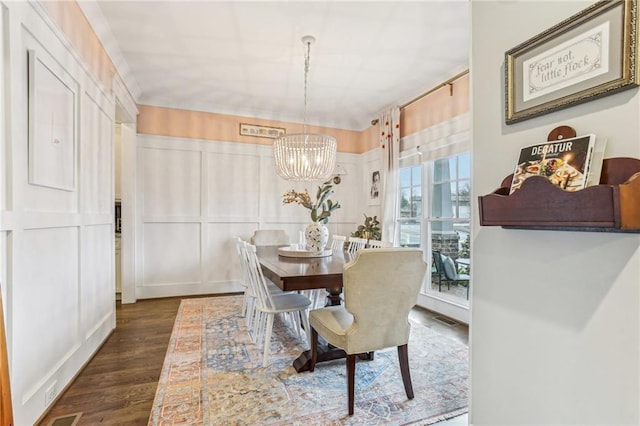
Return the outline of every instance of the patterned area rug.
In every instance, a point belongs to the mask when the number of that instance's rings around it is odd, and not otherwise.
[[[468,351],[467,346],[413,322],[409,346],[409,359],[415,398],[407,400],[400,374],[396,348],[391,348],[376,352],[373,361],[359,361],[356,368],[355,413],[351,417],[347,415],[346,369],[344,359],[318,364],[314,372],[295,373],[292,361],[305,349],[304,344],[284,322],[276,319],[271,346],[270,365],[262,367],[262,352],[249,338],[244,318],[240,316],[242,296],[226,296],[183,300],[179,309],[165,359],[148,425],[427,425],[467,412]]]

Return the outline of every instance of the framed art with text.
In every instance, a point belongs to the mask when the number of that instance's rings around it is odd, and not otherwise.
[[[285,128],[272,127],[268,126],[255,125],[244,123],[240,123],[240,129],[239,134],[245,136],[251,136],[271,138],[276,138],[285,134]]]
[[[636,0],[611,0],[597,3],[506,52],[505,57],[505,115],[507,125],[638,86],[638,29]]]

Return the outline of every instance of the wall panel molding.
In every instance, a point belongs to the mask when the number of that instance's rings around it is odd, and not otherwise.
[[[268,146],[178,138],[139,134],[137,140],[138,166],[139,174],[137,199],[139,212],[136,241],[138,259],[136,295],[141,298],[210,293],[223,293],[243,290],[239,285],[240,274],[237,256],[230,239],[236,235],[248,241],[256,229],[276,228],[286,230],[292,241],[297,241],[299,232],[310,222],[309,211],[297,205],[282,205],[282,194],[292,188],[299,190],[306,188],[314,195],[319,183],[290,182],[280,179],[274,171],[272,148]],[[344,206],[333,213],[328,225],[331,232],[349,235],[363,221],[358,192],[361,179],[361,155],[339,153],[338,160],[348,171],[341,184],[335,187],[334,199]],[[198,234],[184,229],[190,236],[174,236],[191,255],[200,259],[200,265],[191,264],[185,259],[175,263],[172,256],[182,256],[162,242],[161,232],[173,232],[181,226],[199,226]],[[190,206],[187,211],[165,211],[165,205]],[[178,159],[199,156],[201,162],[185,162]],[[162,188],[161,192],[150,194],[149,187]],[[156,247],[161,244],[170,254],[163,254]],[[199,277],[192,276],[198,270]],[[199,247],[198,254],[192,251]]]
[[[0,275],[5,295],[11,369],[15,424],[34,424],[46,409],[45,392],[50,388],[59,393],[70,382],[104,341],[115,326],[114,247],[112,200],[113,163],[111,138],[115,104],[100,81],[95,77],[39,2],[2,2],[2,18],[3,85],[0,89],[2,108],[2,145],[0,152],[3,173],[1,177],[3,211],[0,215],[0,228],[5,230]],[[29,134],[27,49],[35,49],[56,74],[73,83],[76,90],[75,188],[69,191],[28,184],[29,169],[27,139]]]

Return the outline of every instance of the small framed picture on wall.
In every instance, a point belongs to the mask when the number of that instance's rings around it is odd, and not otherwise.
[[[380,205],[381,188],[380,175],[380,170],[373,170],[371,173],[370,189],[369,194],[369,205]]]

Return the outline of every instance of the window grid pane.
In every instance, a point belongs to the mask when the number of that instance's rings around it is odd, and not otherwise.
[[[421,247],[421,241],[422,195],[422,165],[418,165],[401,168],[399,173],[400,179],[399,197],[400,199],[400,213],[398,221],[400,245],[410,247]]]
[[[399,175],[400,214],[398,219],[399,245],[405,247],[430,247],[431,252],[440,252],[454,260],[456,272],[464,279],[448,286],[438,283],[438,274],[432,273],[428,292],[437,292],[439,297],[448,298],[458,302],[466,302],[470,271],[470,253],[469,249],[470,235],[470,205],[471,182],[470,177],[471,157],[469,152],[455,156],[438,159],[430,163],[401,168]],[[429,179],[425,180],[428,186],[422,189],[422,173],[429,171]],[[424,206],[427,210],[423,211],[424,196],[428,197]],[[427,239],[423,244],[422,240],[423,232]]]
[[[431,251],[451,258],[455,267],[455,272],[462,279],[446,285],[442,279],[442,275],[432,268],[431,283],[428,292],[436,293],[441,297],[466,302],[468,293],[469,277],[471,273],[469,266],[470,254],[469,248],[470,234],[470,191],[471,187],[470,174],[470,152],[459,155],[432,161],[432,182],[429,188],[430,192],[429,197],[431,201],[427,219]],[[430,258],[433,267],[433,262]]]

